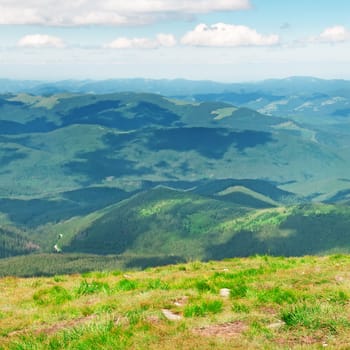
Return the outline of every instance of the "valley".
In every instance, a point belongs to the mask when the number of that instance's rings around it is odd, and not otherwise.
[[[8,267],[17,260],[11,256],[32,254],[44,263],[32,270],[34,274],[54,274],[54,269],[46,270],[47,253],[59,252],[64,256],[55,258],[57,269],[68,256],[79,256],[79,265],[86,266],[83,258],[113,256],[118,263],[110,265],[110,258],[105,258],[105,266],[122,268],[135,261],[134,267],[152,266],[153,262],[221,259],[262,254],[297,256],[312,254],[346,253],[350,251],[349,237],[350,127],[345,112],[349,99],[346,81],[325,81],[308,78],[291,79],[231,85],[187,81],[149,81],[147,90],[142,80],[96,82],[88,94],[85,85],[77,82],[33,86],[18,92],[13,80],[11,90],[0,96],[0,228],[0,256],[5,259],[0,270],[1,275],[17,273]],[[130,85],[135,90],[148,92],[115,92]],[[183,96],[178,91],[191,89],[191,94]],[[26,268],[17,274],[31,275]],[[155,86],[165,94],[155,93]]]

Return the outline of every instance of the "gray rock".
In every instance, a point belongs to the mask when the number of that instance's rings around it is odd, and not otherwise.
[[[226,298],[230,296],[230,289],[226,288],[222,288],[219,293],[221,297],[225,297]]]
[[[181,320],[183,318],[179,315],[178,315],[167,309],[163,309],[161,310],[163,314],[168,320],[175,321]]]

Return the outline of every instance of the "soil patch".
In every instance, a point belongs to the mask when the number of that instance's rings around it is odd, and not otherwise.
[[[210,337],[215,336],[226,338],[236,337],[248,329],[247,325],[244,322],[240,321],[234,321],[236,322],[231,322],[222,324],[212,325],[195,329],[194,332],[199,335],[204,336]]]
[[[95,319],[96,315],[90,315],[88,316],[79,318],[66,321],[59,322],[51,325],[44,325],[39,327],[33,328],[28,328],[12,332],[7,335],[9,337],[20,335],[28,333],[38,334],[42,334],[43,333],[49,335],[54,334],[62,330],[69,329],[79,326]]]

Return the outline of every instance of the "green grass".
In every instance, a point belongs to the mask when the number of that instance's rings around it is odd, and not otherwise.
[[[131,280],[125,279],[121,279],[117,284],[115,288],[116,291],[126,291],[135,290],[137,287],[137,282]]]
[[[77,295],[84,295],[98,293],[103,292],[108,293],[110,290],[109,284],[97,281],[88,282],[87,280],[83,280],[80,284],[76,291]]]
[[[250,308],[250,307],[242,303],[236,303],[236,302],[232,304],[232,311],[235,313],[249,313],[251,309]]]
[[[72,299],[72,295],[64,288],[58,285],[55,286],[47,289],[42,289],[34,293],[33,298],[33,299],[37,305],[42,305],[46,306],[52,304],[57,305],[62,304]],[[80,293],[78,292],[78,294],[82,294]]]
[[[350,259],[348,255],[332,255],[334,256],[290,258],[263,256],[204,263],[198,261],[185,264],[153,268],[142,271],[116,271],[92,272],[79,275],[32,278],[20,278],[6,277],[0,279],[0,349],[155,349],[216,349],[229,348],[234,343],[237,349],[276,349],[295,348],[320,349],[326,344],[333,349],[347,349],[350,345],[348,335],[350,307],[349,303],[350,285],[348,278]],[[176,321],[168,320],[163,313],[165,309],[178,316]],[[220,297],[219,290],[226,287],[232,291],[230,297]]]
[[[307,329],[316,330],[325,329],[330,332],[337,333],[340,328],[350,326],[350,321],[343,315],[339,306],[329,303],[316,303],[312,305],[302,304],[298,304],[287,309],[282,310],[281,314],[281,318],[288,327],[296,328],[299,326],[303,327]]]
[[[213,300],[215,301],[203,301],[203,302],[199,304],[189,305],[185,307],[184,312],[184,316],[187,317],[199,317],[197,316],[203,317],[209,314],[216,314],[221,312],[223,308],[223,304],[222,301],[218,300]]]
[[[288,304],[292,304],[296,302],[298,298],[297,297],[292,289],[288,290],[285,290],[279,287],[273,287],[275,288],[265,290],[258,293],[258,299],[259,303],[263,304],[272,303],[282,304],[286,303]]]

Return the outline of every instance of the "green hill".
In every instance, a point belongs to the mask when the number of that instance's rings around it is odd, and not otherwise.
[[[22,231],[12,226],[3,225],[0,228],[0,258],[4,258],[12,256],[27,254],[35,252],[39,250],[40,246],[35,243]]]
[[[309,254],[346,253],[350,252],[350,233],[349,228],[350,206],[338,204],[310,204],[284,205],[262,194],[245,187],[229,187],[213,196],[206,196],[196,193],[197,188],[178,190],[159,186],[153,189],[145,191],[103,209],[61,221],[55,224],[49,223],[32,230],[30,237],[36,242],[41,242],[42,251],[51,252],[56,244],[64,253],[107,254],[118,255],[121,259],[132,256],[135,260],[159,255],[177,257],[184,260],[198,259],[205,260],[264,254],[291,256],[298,256]]]
[[[187,192],[159,187],[137,195],[117,205],[110,208],[87,228],[83,232],[79,232],[67,246],[62,246],[64,251],[111,254],[132,253],[149,255],[155,252],[170,255],[181,256],[185,258],[205,258],[203,251],[209,240],[215,240],[215,234],[216,226],[223,220],[229,217],[238,217],[249,210],[236,205],[200,196]]]

